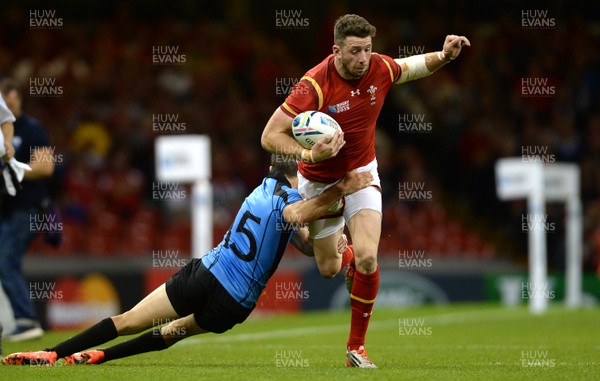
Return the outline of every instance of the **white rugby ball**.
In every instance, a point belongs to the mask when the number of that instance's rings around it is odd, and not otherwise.
[[[325,136],[333,136],[337,130],[341,129],[338,123],[330,116],[324,113],[317,111],[306,111],[297,115],[292,122],[292,133],[297,142],[307,149],[311,149],[314,144]]]

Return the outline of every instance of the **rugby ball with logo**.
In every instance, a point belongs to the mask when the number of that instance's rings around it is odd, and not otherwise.
[[[297,142],[307,149],[311,149],[314,144],[325,136],[333,136],[337,130],[341,129],[338,123],[330,116],[324,113],[317,111],[306,111],[297,115],[292,122],[292,133]]]

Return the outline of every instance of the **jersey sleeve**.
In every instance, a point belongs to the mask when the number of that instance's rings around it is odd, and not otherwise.
[[[0,124],[2,124],[8,122],[15,122],[15,119],[16,120],[14,116],[7,106],[3,98],[1,92],[0,95]]]
[[[291,188],[284,186],[274,194],[276,197],[276,204],[275,208],[282,211],[285,207],[294,203],[302,200],[301,196],[296,189]]]
[[[302,200],[302,198],[296,189],[291,188],[287,185],[278,187],[274,194],[273,207],[274,210],[279,210],[281,214],[281,218],[283,219],[283,211],[285,207],[294,203]]]
[[[395,61],[395,60],[390,57],[386,55],[379,54],[380,58],[381,57],[384,64],[388,70],[391,80],[392,83],[394,83],[400,78],[402,71],[399,65]]]
[[[298,114],[304,111],[313,110],[318,110],[318,100],[315,88],[311,82],[305,77],[304,77],[295,84],[292,90],[280,108],[284,113],[293,118]]]
[[[295,189],[290,188],[288,191],[288,198],[286,204],[286,206],[302,200],[302,198],[297,190]]]

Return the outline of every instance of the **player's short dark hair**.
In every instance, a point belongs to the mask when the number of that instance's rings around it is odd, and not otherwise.
[[[5,78],[0,81],[0,92],[5,95],[9,93],[14,90],[15,91],[20,94],[20,87],[18,83],[14,80],[10,78]]]
[[[347,14],[338,18],[335,23],[334,30],[334,44],[341,46],[344,44],[346,37],[352,36],[362,38],[369,37],[375,37],[376,33],[376,28],[372,25],[364,18],[355,14]]]
[[[275,171],[283,174],[289,177],[297,177],[297,165],[298,163],[294,156],[290,155],[276,154],[271,154],[271,172]]]

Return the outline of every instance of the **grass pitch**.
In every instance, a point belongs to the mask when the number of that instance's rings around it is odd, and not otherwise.
[[[398,310],[375,309],[367,339],[369,355],[379,369],[351,369],[344,366],[345,344],[348,332],[349,311],[304,314],[294,316],[252,317],[245,323],[222,335],[202,335],[187,339],[162,352],[154,352],[118,360],[99,365],[66,366],[61,363],[50,367],[0,366],[0,380],[112,380],[116,381],[183,380],[341,380],[346,379],[371,380],[600,380],[600,309],[566,310],[555,306],[542,316],[532,316],[525,307],[509,309],[493,305],[454,305],[442,308],[434,307]],[[68,337],[74,332],[49,332],[41,340],[22,343],[4,343],[4,353],[46,348]],[[113,344],[124,339],[119,337]]]

